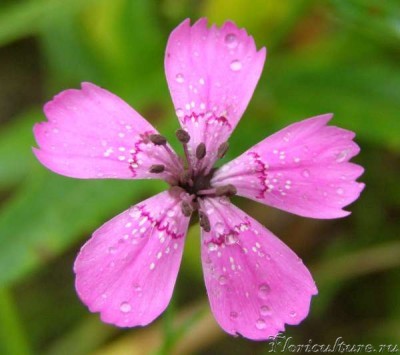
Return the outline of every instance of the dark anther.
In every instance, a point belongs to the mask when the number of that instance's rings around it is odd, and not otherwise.
[[[155,164],[157,165],[152,165],[149,170],[150,173],[154,173],[156,174],[161,173],[165,170],[165,166],[160,164]]]
[[[189,217],[193,211],[192,207],[189,202],[185,201],[183,201],[181,205],[181,210],[184,216]]]
[[[185,144],[189,142],[190,138],[190,137],[189,133],[182,129],[178,129],[176,132],[176,136],[181,143]]]
[[[221,144],[218,148],[217,155],[218,159],[222,159],[225,155],[228,150],[229,146],[228,142],[225,142]]]
[[[191,174],[188,170],[184,170],[180,175],[180,181],[184,184],[188,184],[191,179]]]
[[[237,190],[235,186],[231,184],[227,184],[229,185],[221,186],[216,188],[216,195],[219,196],[232,196],[236,194],[237,192]]]
[[[150,134],[149,137],[150,141],[156,145],[165,145],[167,141],[165,137],[159,134]]]
[[[199,160],[203,159],[205,157],[206,153],[206,147],[204,143],[201,143],[197,146],[196,151],[196,158]]]
[[[210,232],[211,228],[209,219],[205,213],[201,211],[199,211],[199,222],[202,229],[206,232]]]

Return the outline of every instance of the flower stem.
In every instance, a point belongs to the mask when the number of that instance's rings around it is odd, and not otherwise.
[[[14,301],[10,292],[4,288],[0,288],[0,354],[21,355],[31,354],[29,347],[27,338],[24,333]]]

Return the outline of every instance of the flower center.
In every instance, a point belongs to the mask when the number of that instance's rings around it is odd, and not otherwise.
[[[181,206],[183,214],[189,217],[191,213],[198,210],[200,225],[205,231],[210,232],[210,224],[206,213],[199,208],[198,198],[224,196],[229,197],[236,194],[236,187],[230,184],[223,186],[213,187],[211,183],[212,178],[217,168],[209,167],[197,168],[202,165],[198,163],[207,156],[207,148],[205,143],[201,143],[196,147],[194,156],[189,155],[188,143],[190,140],[190,136],[188,132],[182,129],[178,129],[175,134],[183,147],[186,159],[186,165],[182,158],[175,155],[168,146],[166,138],[158,134],[153,134],[149,136],[150,141],[156,145],[163,146],[170,156],[172,161],[178,164],[181,168],[176,175],[174,183],[171,183],[171,189],[180,189],[187,193],[190,197],[182,199]],[[224,142],[219,145],[216,158],[220,159],[224,157],[229,147],[228,142]],[[156,174],[164,172],[165,166],[161,164],[151,165],[149,172]]]

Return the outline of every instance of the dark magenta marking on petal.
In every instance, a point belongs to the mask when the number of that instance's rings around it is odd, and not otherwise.
[[[248,153],[254,160],[256,164],[257,165],[256,170],[258,174],[257,178],[258,178],[262,187],[260,190],[260,192],[256,197],[260,199],[264,198],[265,193],[269,190],[269,189],[265,181],[268,175],[266,172],[267,168],[266,164],[262,161],[260,155],[256,152],[253,151]]]
[[[153,225],[157,230],[161,232],[162,231],[166,232],[172,239],[179,239],[184,237],[184,234],[178,234],[174,232],[170,229],[169,222],[164,225],[163,225],[162,221],[163,223],[164,217],[159,220],[153,218],[150,213],[145,210],[145,205],[139,206],[141,205],[135,207],[140,211],[140,216],[145,217],[147,218],[151,225]]]

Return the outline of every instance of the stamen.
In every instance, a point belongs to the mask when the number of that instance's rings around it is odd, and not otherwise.
[[[167,141],[165,137],[159,134],[150,134],[149,137],[150,141],[156,145],[166,145]]]
[[[185,201],[182,201],[181,208],[181,210],[184,216],[189,217],[193,211],[193,209],[189,202]]]
[[[167,152],[171,159],[171,160],[175,166],[176,170],[178,171],[182,169],[182,164],[178,157],[176,155],[167,144],[167,139],[163,136],[159,134],[150,134],[149,136],[149,140],[154,144],[158,146],[163,146],[163,147]]]
[[[231,184],[228,184],[228,185],[207,189],[197,191],[197,195],[206,195],[225,196],[232,196],[237,194],[237,190],[235,186]]]
[[[210,189],[206,189],[197,191],[197,195],[215,195],[216,193],[216,188],[212,188]]]
[[[152,173],[158,174],[164,172],[165,168],[165,166],[161,164],[155,164],[150,167],[149,172]]]
[[[178,129],[176,132],[176,136],[181,143],[186,144],[189,142],[191,137],[190,137],[189,133],[182,129]]]
[[[229,143],[227,142],[223,142],[218,148],[217,155],[218,159],[222,159],[225,155],[229,148]]]
[[[196,151],[196,158],[199,160],[203,159],[205,157],[206,153],[206,147],[204,143],[201,143],[197,146]]]
[[[183,185],[188,184],[189,186],[193,186],[192,174],[191,173],[189,170],[184,170],[180,175],[180,180]]]
[[[237,190],[235,186],[231,184],[227,184],[229,185],[221,186],[216,188],[216,196],[232,196],[237,194]]]
[[[208,217],[203,211],[199,211],[199,223],[201,227],[206,232],[210,232],[211,228],[210,226],[210,222]]]
[[[191,158],[189,153],[187,144],[190,140],[191,137],[190,137],[189,133],[182,129],[178,129],[176,132],[176,136],[178,139],[183,145],[184,151],[188,165],[189,173],[191,174],[193,170],[193,168],[191,162]]]

